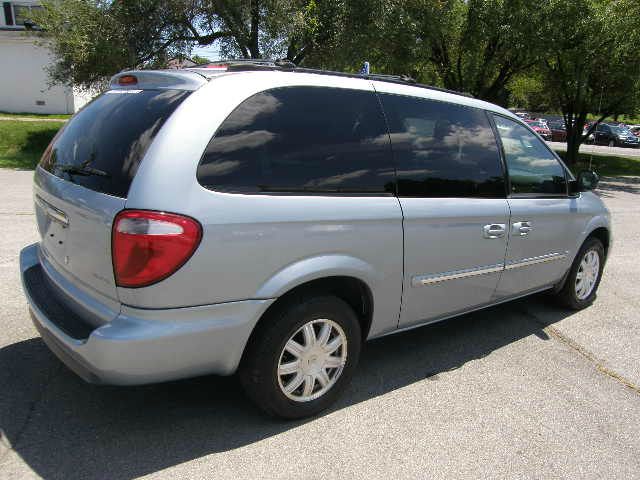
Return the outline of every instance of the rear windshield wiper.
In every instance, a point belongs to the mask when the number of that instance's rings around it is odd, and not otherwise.
[[[106,172],[102,170],[87,166],[79,165],[81,166],[67,164],[65,165],[61,165],[57,167],[63,172],[74,175],[97,176],[106,177],[111,176]]]

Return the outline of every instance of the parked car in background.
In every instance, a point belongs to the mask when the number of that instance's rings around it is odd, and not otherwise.
[[[598,145],[607,145],[610,147],[627,147],[636,148],[640,147],[640,138],[636,137],[629,129],[609,124],[602,123],[596,126],[594,143]]]
[[[519,111],[521,112],[514,112],[515,115],[524,120],[528,120],[532,118],[528,112]]]
[[[548,127],[551,132],[551,140],[555,142],[566,142],[567,137],[566,128],[564,122],[558,121],[552,121],[548,123]]]
[[[550,141],[552,137],[551,131],[544,122],[536,120],[527,120],[526,123],[537,133],[545,140]]]
[[[636,137],[640,137],[640,125],[631,125],[630,127],[629,125],[629,129]]]
[[[593,144],[595,140],[595,132],[593,131],[587,136],[587,133],[591,128],[594,122],[589,122],[584,125],[582,135],[588,137],[584,140],[584,143],[589,144]]]

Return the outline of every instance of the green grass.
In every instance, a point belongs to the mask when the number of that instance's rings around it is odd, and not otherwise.
[[[8,113],[0,111],[0,117],[13,118],[43,119],[54,119],[67,120],[72,116],[67,114],[42,114],[20,113]]]
[[[53,122],[31,122],[9,121],[0,121],[0,167],[9,168],[30,169],[34,169],[38,162],[43,152],[51,140],[63,123]]]
[[[578,163],[570,167],[574,174],[582,170],[589,169],[590,163],[592,169],[602,176],[640,176],[640,158],[635,158],[604,155],[593,155],[586,153],[580,153]],[[559,151],[557,152],[563,159],[566,153]]]

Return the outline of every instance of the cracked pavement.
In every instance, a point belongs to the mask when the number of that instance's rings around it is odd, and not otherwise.
[[[613,214],[615,241],[595,305],[579,313],[558,309],[542,294],[366,344],[355,380],[334,409],[309,421],[283,422],[263,417],[245,400],[234,378],[207,377],[166,384],[131,388],[101,387],[85,384],[57,361],[40,340],[29,318],[18,278],[18,251],[37,238],[31,203],[31,172],[0,170],[0,289],[2,328],[0,332],[0,479],[89,479],[180,478],[390,478],[640,478],[640,334],[637,311],[640,306],[640,274],[636,265],[640,244],[640,178],[603,179],[600,192]]]

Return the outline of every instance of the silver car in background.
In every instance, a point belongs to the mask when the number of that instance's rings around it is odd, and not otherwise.
[[[145,384],[207,374],[229,375],[236,372],[249,397],[268,413],[290,419],[312,415],[331,405],[353,375],[363,342],[551,288],[566,306],[579,310],[593,303],[611,241],[610,215],[592,190],[598,178],[590,171],[575,178],[545,143],[520,119],[503,108],[451,92],[409,83],[400,78],[309,70],[263,62],[219,64],[190,70],[134,71],[116,74],[108,90],[70,119],[45,152],[34,176],[34,200],[41,241],[21,251],[22,280],[33,320],[44,341],[59,358],[88,382],[123,385]]]

